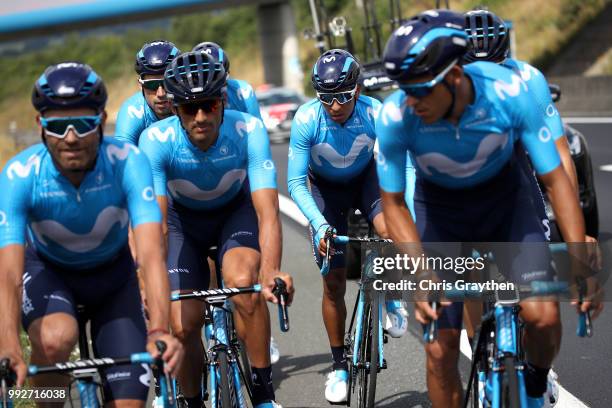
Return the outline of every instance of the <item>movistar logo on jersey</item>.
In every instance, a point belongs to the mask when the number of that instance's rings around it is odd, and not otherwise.
[[[145,109],[143,104],[137,107],[132,105],[130,105],[127,110],[129,116],[132,118],[142,119],[145,113]]]
[[[323,143],[312,146],[311,151],[311,156],[314,163],[318,166],[324,165],[321,159],[325,159],[332,167],[340,169],[341,168],[347,168],[353,165],[360,154],[366,147],[368,152],[372,152],[375,141],[366,134],[361,134],[355,138],[350,150],[346,155],[342,155],[337,152],[331,144],[327,143]]]
[[[238,182],[242,184],[245,179],[247,174],[245,170],[241,169],[234,169],[224,174],[216,187],[210,190],[203,190],[188,180],[180,179],[171,180],[167,182],[168,189],[174,197],[184,196],[193,200],[202,201],[210,201],[219,198],[228,192],[235,183]]]
[[[109,144],[106,150],[107,156],[111,164],[115,164],[116,160],[124,161],[128,156],[131,149],[135,154],[139,154],[140,152],[138,148],[130,143],[126,143],[121,147],[113,144]]]
[[[496,80],[494,83],[494,89],[497,95],[501,100],[505,100],[507,96],[511,97],[515,97],[519,95],[522,88],[525,92],[528,90],[527,86],[523,80],[516,75],[513,74],[511,77],[512,82],[508,83],[501,79]]]
[[[251,97],[251,96],[253,92],[252,88],[249,86],[245,87],[240,87],[237,91],[238,96],[245,100]]]
[[[315,121],[316,117],[316,113],[314,107],[310,107],[306,112],[300,110],[296,112],[295,119],[298,124],[306,124],[311,120]]]
[[[448,175],[454,178],[466,178],[474,175],[482,168],[492,154],[499,149],[505,149],[509,138],[507,134],[491,133],[482,139],[479,145],[476,153],[473,159],[467,162],[459,162],[441,153],[437,152],[426,153],[416,157],[416,162],[421,170],[429,176],[433,175],[432,170]]]
[[[532,66],[528,64],[524,64],[523,69],[520,70],[520,74],[522,79],[525,81],[529,81],[532,79],[532,75],[534,77],[541,75],[539,71]]]
[[[7,174],[8,178],[12,180],[16,176],[22,178],[27,178],[30,174],[31,170],[34,169],[35,174],[39,174],[40,168],[40,157],[35,154],[28,158],[25,164],[24,164],[17,160],[10,164],[7,170]]]
[[[170,139],[173,143],[176,139],[176,135],[175,131],[173,127],[168,127],[163,131],[157,127],[153,127],[148,130],[147,136],[151,140],[157,140],[163,143],[167,142]]]
[[[32,222],[31,228],[37,240],[43,245],[48,246],[48,240],[52,241],[57,244],[72,252],[79,253],[84,253],[89,252],[99,247],[106,238],[113,227],[118,223],[122,229],[128,225],[128,213],[126,209],[113,206],[108,206],[98,214],[94,225],[88,233],[80,234],[73,232],[60,223],[54,220],[45,220],[38,222]]]
[[[256,118],[252,117],[248,122],[240,121],[236,122],[235,128],[238,134],[242,137],[246,136],[253,131],[258,127],[263,129],[263,126],[260,120]]]

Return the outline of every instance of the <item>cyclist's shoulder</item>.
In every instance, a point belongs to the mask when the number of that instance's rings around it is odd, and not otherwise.
[[[381,108],[382,104],[378,99],[368,96],[364,95],[360,95],[356,102],[357,106],[365,106],[367,110],[368,107],[372,109],[377,110]]]
[[[528,86],[518,73],[511,69],[491,62],[476,62],[466,66],[465,71],[471,80],[477,96],[476,104],[490,104],[495,110],[510,112],[517,111],[523,109],[523,105],[529,106],[529,102],[522,103],[529,93]]]
[[[125,110],[132,106],[136,109],[138,109],[146,104],[146,102],[142,94],[142,92],[138,91],[133,94],[126,99],[124,101],[121,106],[121,110]]]
[[[253,88],[247,81],[233,78],[227,80],[227,89],[234,92],[243,99],[247,99],[254,96],[254,92]]]
[[[8,160],[1,173],[5,173],[9,179],[15,179],[15,175],[22,179],[30,178],[31,175],[40,173],[41,165],[48,154],[48,151],[46,147],[43,143],[37,143],[21,151]]]
[[[403,123],[407,108],[406,101],[406,96],[404,92],[399,89],[384,99],[381,110],[378,116],[377,126],[383,128],[397,126]],[[408,112],[408,116],[410,116],[410,112]]]
[[[318,99],[314,98],[299,106],[294,116],[293,123],[294,124],[301,127],[310,127],[320,119],[325,113]]]
[[[220,131],[223,136],[228,137],[239,137],[241,140],[245,135],[249,135],[253,133],[257,130],[261,130],[265,128],[262,121],[258,118],[248,113],[236,110],[226,109],[224,113],[223,123]]]

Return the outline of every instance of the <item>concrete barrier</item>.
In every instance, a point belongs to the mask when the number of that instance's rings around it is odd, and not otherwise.
[[[587,77],[581,76],[564,76],[556,77],[552,76],[548,78],[549,83],[558,84],[561,88],[562,94],[561,99],[557,106],[561,114],[567,116],[612,116],[612,76]]]

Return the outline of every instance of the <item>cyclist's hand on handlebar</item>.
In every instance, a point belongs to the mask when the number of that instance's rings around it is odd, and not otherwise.
[[[262,294],[266,301],[273,303],[278,303],[278,298],[274,295],[273,290],[275,287],[275,278],[281,278],[285,283],[288,296],[287,305],[289,305],[292,303],[294,292],[293,280],[290,274],[279,271],[275,273],[268,274],[263,277],[261,282],[262,288]]]
[[[318,248],[320,256],[326,256],[327,247],[326,240],[327,235],[328,231],[332,234],[332,238],[336,236],[336,229],[332,227],[328,224],[323,224],[318,230],[315,235],[315,240],[318,244]],[[334,254],[333,247],[330,252],[330,256]]]
[[[602,301],[603,297],[603,291],[597,277],[589,277],[584,280],[584,290],[582,302],[575,300],[570,303],[575,306],[578,313],[583,312],[585,313],[590,310],[592,319],[596,319],[603,309],[603,305]]]
[[[166,345],[166,349],[162,356],[166,373],[174,376],[179,369],[183,360],[184,354],[183,346],[173,335],[160,332],[156,332],[148,336],[146,350],[154,357],[158,357],[159,353],[158,349],[155,344],[156,341],[163,341]]]
[[[444,301],[438,302],[438,306],[436,312],[432,307],[429,301],[415,301],[415,317],[418,322],[422,324],[427,324],[434,320],[438,319],[442,312],[442,307],[449,306],[452,302]]]
[[[27,366],[23,359],[21,350],[18,346],[16,349],[5,349],[0,352],[0,361],[6,358],[8,358],[10,362],[9,368],[16,374],[16,383],[17,387],[23,386],[27,373]]]
[[[585,237],[585,241],[587,249],[588,262],[590,267],[593,271],[601,271],[603,268],[602,254],[597,239],[593,237],[586,235]]]

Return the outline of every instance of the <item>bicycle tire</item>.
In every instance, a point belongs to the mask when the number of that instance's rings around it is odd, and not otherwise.
[[[377,377],[379,369],[379,353],[378,355],[380,328],[379,322],[380,298],[380,294],[377,293],[372,295],[373,297],[370,313],[371,339],[369,351],[369,368],[370,374],[368,392],[367,408],[373,408],[375,404]]]
[[[227,352],[226,350],[221,349],[217,351],[216,356],[217,368],[219,373],[218,390],[218,408],[233,408],[231,400],[231,392],[230,388],[233,381],[232,381]]]
[[[504,378],[502,403],[508,408],[520,408],[520,402],[518,378],[515,366],[515,361],[514,356],[506,356],[503,358],[504,368]]]
[[[360,365],[358,368],[357,385],[358,391],[358,408],[373,408],[375,403],[376,389],[376,384],[378,369],[379,325],[378,324],[378,314],[380,298],[376,295],[373,300],[364,307],[364,319],[362,327],[361,342],[359,358]]]
[[[366,366],[368,361],[367,351],[369,348],[370,339],[368,335],[369,333],[369,326],[371,310],[371,306],[367,303],[364,308],[362,328],[360,333],[361,339],[359,350],[357,373],[357,408],[366,408],[367,396],[368,389],[367,385],[369,377],[369,373]]]

